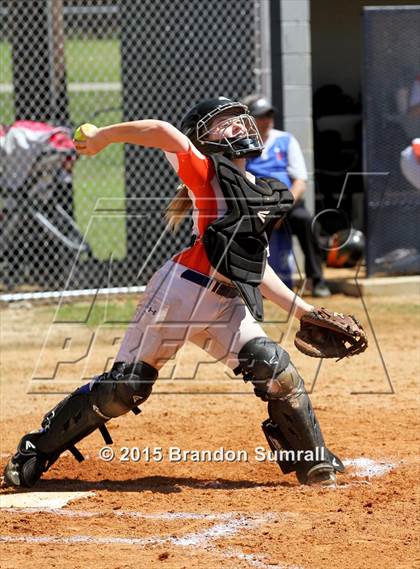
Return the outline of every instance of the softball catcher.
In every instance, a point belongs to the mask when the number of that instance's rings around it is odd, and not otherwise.
[[[256,396],[267,402],[268,418],[261,426],[272,450],[316,451],[323,448],[324,460],[278,460],[283,473],[294,471],[301,484],[335,485],[336,472],[344,469],[341,461],[326,448],[322,433],[302,379],[286,351],[267,336],[258,322],[263,320],[263,295],[288,312],[293,307],[302,326],[295,340],[297,348],[314,357],[342,357],[362,352],[367,346],[366,336],[355,318],[312,307],[284,285],[267,263],[268,241],[272,227],[292,207],[293,199],[286,186],[272,178],[256,179],[245,170],[246,159],[261,154],[263,145],[254,121],[243,104],[220,97],[198,103],[185,116],[179,130],[170,124],[159,120],[143,120],[97,128],[91,125],[82,131],[84,140],[75,141],[76,150],[82,155],[94,155],[112,143],[128,143],[162,149],[183,183],[165,212],[169,225],[174,228],[191,207],[193,223],[192,245],[169,260],[153,275],[124,338],[112,369],[71,393],[44,416],[40,430],[24,436],[5,468],[4,479],[7,485],[32,487],[65,450],[70,450],[78,461],[84,460],[75,445],[96,429],[100,430],[107,444],[113,443],[105,423],[128,412],[140,413],[139,407],[149,398],[161,367],[188,339],[204,349],[252,385]]]

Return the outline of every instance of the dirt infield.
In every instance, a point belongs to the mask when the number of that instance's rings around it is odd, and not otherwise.
[[[1,568],[58,567],[62,569],[155,567],[198,568],[323,569],[327,567],[405,569],[419,567],[416,516],[418,509],[418,394],[420,317],[417,297],[369,299],[368,308],[372,331],[360,300],[337,295],[324,302],[328,308],[357,314],[366,325],[371,347],[362,355],[341,362],[324,361],[317,371],[318,361],[303,356],[292,346],[295,326],[268,322],[265,327],[269,335],[280,338],[306,381],[329,447],[348,463],[336,489],[300,487],[293,475],[283,476],[275,462],[257,460],[255,448],[266,445],[259,423],[266,418],[265,404],[255,397],[250,386],[228,378],[221,363],[209,363],[199,367],[194,379],[189,376],[198,357],[207,362],[195,346],[186,344],[181,353],[178,371],[189,379],[163,378],[139,416],[127,415],[109,423],[116,458],[108,463],[98,457],[103,443],[98,431],[77,445],[87,459],[79,465],[69,453],[64,454],[35,489],[54,496],[63,492],[89,492],[87,496],[60,507],[1,508]],[[1,458],[2,468],[23,432],[38,428],[41,416],[63,396],[50,391],[68,391],[80,384],[80,363],[67,367],[61,383],[30,381],[51,320],[52,310],[25,305],[2,309]],[[195,462],[191,453],[179,462],[169,455],[174,447],[186,450],[228,450],[243,452],[235,460]],[[100,369],[111,351],[106,329],[96,340],[87,370]],[[58,338],[44,354],[42,363],[53,367]],[[140,461],[134,449],[131,461],[123,462],[121,446],[143,450]],[[267,306],[267,318],[275,320],[280,314]],[[77,348],[78,334],[72,336],[70,351]],[[14,493],[9,489],[1,491],[3,500]]]

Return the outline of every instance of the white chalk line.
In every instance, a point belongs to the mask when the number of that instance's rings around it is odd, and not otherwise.
[[[12,507],[8,508],[3,508],[1,512],[20,513],[18,514],[27,513],[44,513],[57,515],[65,517],[78,517],[82,518],[103,517],[109,515],[119,517],[126,517],[147,519],[168,521],[181,519],[188,520],[201,520],[218,521],[229,520],[235,517],[245,516],[244,512],[236,512],[213,514],[190,512],[175,512],[147,513],[138,511],[124,510],[94,511],[56,508],[34,507],[35,508],[27,507],[23,508]],[[272,516],[272,514],[256,514],[257,517]]]
[[[218,523],[204,530],[187,534],[178,538],[169,538],[171,543],[182,546],[205,547],[212,541],[231,536],[237,533],[241,530],[248,530],[253,529],[264,523],[272,520],[275,516],[268,514],[257,518],[251,518],[247,516],[242,516],[224,523]]]
[[[181,512],[147,513],[135,511],[93,511],[51,508],[4,508],[2,512],[35,514],[44,513],[57,515],[65,517],[86,518],[113,516],[169,521],[182,520],[201,520],[222,522],[202,531],[186,534],[179,538],[170,537],[166,538],[141,538],[146,540],[153,539],[161,539],[177,545],[197,545],[204,541],[212,540],[236,533],[242,528],[249,529],[278,518],[273,513],[263,513],[250,516],[243,513],[237,512],[214,514],[204,514],[192,512]],[[13,539],[19,536],[0,536],[0,541],[9,537]],[[68,539],[66,538],[50,536],[46,539]],[[75,536],[75,538],[82,537],[87,539],[91,536]],[[97,538],[99,539],[115,539],[111,538]],[[291,516],[286,513],[285,518]]]
[[[350,468],[349,475],[353,478],[366,478],[369,480],[354,480],[350,483],[338,484],[325,488],[332,490],[339,490],[361,485],[372,485],[371,479],[384,476],[397,467],[397,464],[401,464],[408,461],[401,460],[396,462],[389,459],[381,459],[375,460],[364,457],[358,457],[360,458],[348,459],[344,459],[343,462],[346,468]]]
[[[381,459],[375,460],[364,457],[357,458],[343,460],[344,465],[354,469],[349,475],[356,477],[366,477],[368,478],[381,477],[387,474],[397,466],[397,462],[387,459]]]
[[[184,547],[189,547],[206,550],[225,558],[239,558],[259,569],[303,569],[296,566],[275,565],[264,562],[262,554],[247,554],[239,549],[230,549],[220,552],[214,547],[213,542],[219,539],[231,537],[241,531],[251,530],[263,524],[278,519],[276,515],[269,513],[258,514],[251,517],[240,513],[203,514],[192,512],[185,512],[150,514],[133,511],[91,512],[85,511],[52,509],[47,511],[37,507],[36,511],[74,517],[91,517],[110,514],[119,517],[135,517],[147,519],[176,520],[182,519],[197,520],[210,520],[219,522],[203,530],[188,533],[180,537],[172,537],[153,536],[137,538],[130,537],[78,535],[72,536],[0,536],[0,542],[7,543],[62,544],[121,545],[135,545],[140,546],[169,544]],[[9,508],[2,511],[25,513],[36,513],[34,509]],[[292,514],[284,513],[285,518],[290,518]]]

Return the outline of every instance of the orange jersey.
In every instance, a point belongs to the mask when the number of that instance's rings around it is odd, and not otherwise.
[[[201,153],[191,144],[188,151],[176,153],[164,152],[178,175],[188,188],[188,193],[193,205],[192,211],[194,244],[174,256],[172,260],[204,274],[209,275],[214,272],[206,254],[202,240],[202,235],[209,224],[216,219],[223,216],[227,210],[226,203],[217,178],[212,161]]]

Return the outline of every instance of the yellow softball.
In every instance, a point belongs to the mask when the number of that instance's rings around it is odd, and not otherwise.
[[[94,135],[97,129],[95,125],[87,123],[85,123],[77,128],[74,133],[74,140],[80,142],[86,140],[87,136]]]

